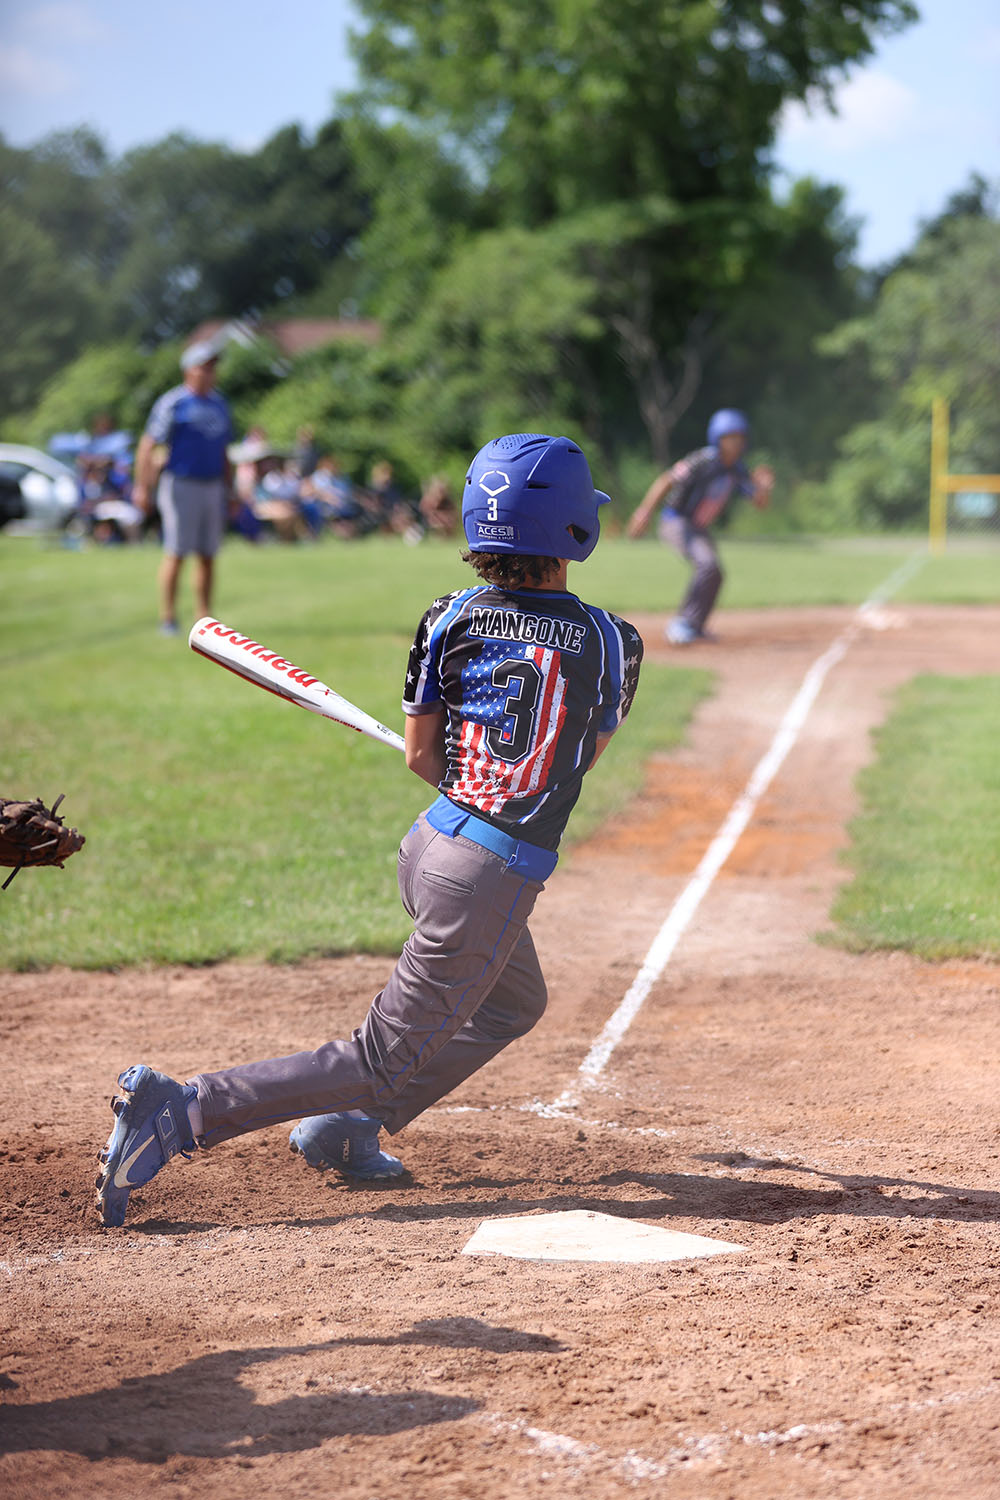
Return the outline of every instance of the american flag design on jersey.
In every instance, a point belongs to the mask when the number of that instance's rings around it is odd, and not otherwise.
[[[600,736],[612,733],[628,713],[634,696],[642,653],[641,638],[630,624],[567,593],[532,590],[508,591],[483,584],[436,600],[421,621],[410,655],[402,706],[407,715],[445,711],[447,770],[440,787],[452,800],[518,837],[555,850]]]
[[[511,798],[528,795],[545,786],[566,712],[566,678],[560,673],[560,651],[528,644],[520,647],[504,641],[486,646],[461,674],[466,694],[462,704],[463,722],[458,751],[459,773],[451,789],[456,800],[481,811],[497,815]],[[518,739],[525,699],[523,684],[531,682],[537,671],[539,690],[533,697],[527,746],[522,749]],[[507,663],[518,661],[518,655],[536,671],[525,675],[507,671]],[[506,761],[505,751],[516,757]]]

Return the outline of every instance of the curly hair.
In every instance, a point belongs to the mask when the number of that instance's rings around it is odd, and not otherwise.
[[[461,554],[462,560],[470,565],[483,580],[499,588],[509,589],[544,585],[559,568],[559,559],[551,557],[505,553],[496,553],[467,550]]]

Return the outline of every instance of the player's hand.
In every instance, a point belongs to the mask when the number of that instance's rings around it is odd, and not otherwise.
[[[150,499],[148,486],[137,482],[133,484],[131,495],[132,502],[139,510],[148,515],[150,512]]]
[[[754,503],[760,508],[766,507],[769,503],[775,480],[774,470],[768,465],[758,465],[753,470],[751,476],[754,483]]]

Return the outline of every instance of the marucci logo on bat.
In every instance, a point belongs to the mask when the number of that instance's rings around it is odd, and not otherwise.
[[[405,748],[404,739],[334,691],[319,679],[240,631],[210,616],[205,616],[194,623],[189,634],[189,645],[193,651],[258,687],[304,710],[315,713],[401,751]]]
[[[198,632],[199,635],[212,634],[229,641],[231,645],[269,666],[274,670],[285,673],[289,679],[304,687],[312,686],[317,683],[318,679],[255,641],[218,621],[211,621]]]

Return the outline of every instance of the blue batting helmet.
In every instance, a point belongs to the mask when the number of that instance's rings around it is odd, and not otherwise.
[[[537,434],[515,434],[498,437],[479,451],[468,470],[463,495],[463,525],[470,550],[556,557],[584,561],[595,548],[600,532],[598,509],[611,498],[594,488],[589,466],[581,449],[568,438]]]
[[[748,420],[744,413],[735,409],[722,409],[715,412],[709,421],[707,433],[708,443],[712,446],[717,446],[719,441],[723,436],[734,433],[741,433],[749,437],[750,428]]]

